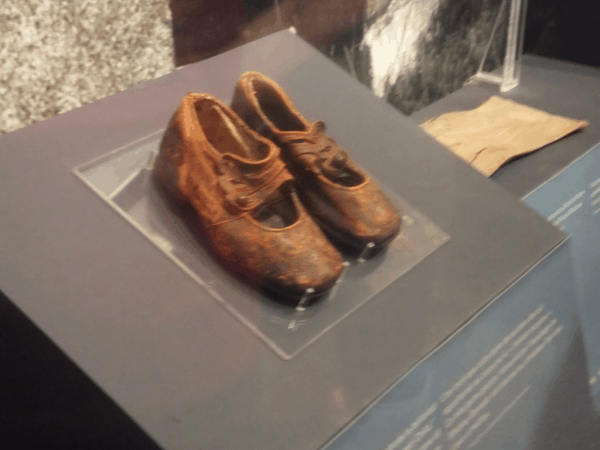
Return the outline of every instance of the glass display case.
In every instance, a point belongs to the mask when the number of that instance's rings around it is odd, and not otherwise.
[[[405,114],[410,114],[456,90],[469,80],[498,84],[503,92],[518,84],[525,14],[527,0],[355,0],[342,2],[335,0],[267,0],[257,1],[243,0],[213,1],[200,3],[183,0],[171,0],[177,64],[181,65],[201,60],[279,30],[291,27],[300,36],[370,89],[376,96],[383,98]]]
[[[519,84],[521,69],[521,59],[524,42],[524,33],[527,4],[527,0],[513,0],[509,3],[507,0],[503,0],[499,11],[488,43],[480,64],[475,75],[471,79],[472,82],[482,81],[498,85],[502,93],[511,90]],[[500,69],[501,74],[488,72],[484,70],[485,64],[493,41],[494,35],[498,30],[498,27],[501,22],[502,11],[510,7],[506,35],[506,47],[503,65]],[[500,30],[501,35],[503,30]]]

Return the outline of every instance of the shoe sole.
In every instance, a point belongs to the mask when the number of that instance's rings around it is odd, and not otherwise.
[[[330,239],[333,242],[347,248],[348,253],[354,254],[355,252],[359,256],[368,249],[368,242],[360,241],[337,230],[326,223],[316,216],[312,216],[315,221]],[[398,235],[400,233],[402,222],[400,221],[395,229],[370,248],[370,254],[373,255],[378,253],[388,246]]]

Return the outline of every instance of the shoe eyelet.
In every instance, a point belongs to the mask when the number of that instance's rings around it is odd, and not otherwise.
[[[243,207],[247,206],[249,202],[249,198],[245,195],[242,194],[237,197],[236,202],[239,206]]]
[[[341,154],[340,153],[332,162],[332,166],[336,167],[337,168],[342,168],[346,163],[347,159],[345,155]]]

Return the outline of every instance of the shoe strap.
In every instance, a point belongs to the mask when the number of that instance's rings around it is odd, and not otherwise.
[[[302,161],[307,169],[315,173],[319,173],[323,172],[332,177],[336,177],[343,173],[349,158],[344,151],[339,147],[335,141],[326,135],[326,127],[324,121],[318,121],[313,123],[307,132],[286,132],[283,140],[291,151],[294,157]]]
[[[267,201],[284,183],[294,179],[287,170],[284,162],[276,155],[264,162],[256,163],[249,163],[241,161],[229,154],[224,154],[217,164],[217,170],[220,174],[218,180],[219,186],[226,200],[233,206],[243,212],[253,210]]]

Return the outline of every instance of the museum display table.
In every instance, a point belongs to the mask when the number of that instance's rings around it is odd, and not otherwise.
[[[536,423],[545,413],[545,402],[578,335],[570,245],[567,236],[501,186],[481,176],[416,127],[413,119],[399,114],[294,34],[283,31],[68,113],[0,138],[0,286],[7,315],[0,317],[30,331],[55,370],[47,389],[60,388],[62,373],[78,380],[73,395],[85,391],[99,407],[90,409],[90,421],[102,410],[117,435],[114,442],[131,442],[130,448],[196,449],[201,448],[301,449],[338,448],[490,448],[511,439],[516,448],[528,448]],[[390,196],[409,206],[405,241],[391,244],[410,255],[426,241],[410,238],[423,223],[445,238],[392,281],[385,276],[385,259],[374,259],[353,268],[343,282],[349,286],[368,278],[372,296],[350,308],[335,309],[343,295],[304,311],[284,311],[243,287],[213,292],[226,284],[216,269],[196,278],[187,261],[175,259],[146,231],[141,230],[122,205],[80,176],[104,155],[122,155],[123,149],[140,151],[162,131],[186,92],[208,92],[228,102],[240,73],[250,70],[262,71],[282,86],[308,118],[326,120],[329,134],[384,185]],[[6,392],[17,405],[27,388]],[[146,159],[132,158],[133,170],[143,170]],[[211,259],[198,253],[202,268],[213,268]]]

